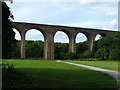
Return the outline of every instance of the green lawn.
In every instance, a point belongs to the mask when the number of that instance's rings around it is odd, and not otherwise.
[[[105,61],[86,61],[72,60],[67,60],[67,62],[73,62],[74,63],[87,65],[92,66],[98,67],[106,69],[118,71],[118,61],[109,61],[111,60]],[[119,69],[119,71],[120,71],[120,70]]]
[[[108,75],[97,71],[93,71],[85,68],[75,66],[57,62],[54,60],[3,60],[3,63],[11,63],[15,65],[16,70],[23,73],[29,78],[28,83],[22,82],[22,84],[18,86],[15,84],[12,86],[9,87],[18,87],[37,88],[115,88],[116,86],[116,81],[112,77]],[[19,83],[23,78],[19,77],[21,75],[19,75],[16,77],[20,79]],[[3,88],[7,87],[8,86],[3,86]]]

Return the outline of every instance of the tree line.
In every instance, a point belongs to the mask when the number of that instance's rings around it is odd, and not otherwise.
[[[100,58],[104,60],[119,60],[120,58],[120,32],[114,32],[109,34],[105,37],[98,40],[93,43],[95,43],[93,47],[93,50],[91,51],[89,50],[88,43],[87,41],[81,42],[76,44],[76,54],[74,53],[68,52],[68,45],[69,47],[68,43],[56,43],[54,44],[55,48],[55,59],[70,59],[87,58]],[[26,41],[26,57],[29,58],[43,58],[44,46],[44,42],[40,41]],[[12,58],[20,58],[20,41],[17,41],[17,45],[14,49],[12,53],[13,53],[12,56],[13,54]]]
[[[27,40],[26,43],[26,58],[43,58],[44,46],[44,42],[39,40],[40,41],[33,41]],[[56,43],[54,44],[55,48],[55,59],[66,59],[65,55],[68,53],[69,53],[68,50],[68,45],[69,47],[68,43]],[[78,43],[76,44],[77,50],[77,54],[82,54],[86,49],[87,51],[88,47],[87,42],[81,42],[83,43]],[[20,49],[21,45],[20,41],[17,41],[16,47],[14,47],[14,50],[12,52],[12,58],[20,58]]]

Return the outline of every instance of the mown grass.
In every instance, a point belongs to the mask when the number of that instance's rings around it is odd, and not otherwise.
[[[15,65],[15,69],[19,72],[21,72],[27,76],[28,83],[23,83],[22,81],[21,85],[18,85],[14,83],[14,85],[9,87],[10,88],[20,88],[24,87],[29,88],[115,88],[117,87],[115,79],[108,75],[97,71],[93,71],[85,68],[74,66],[62,63],[56,62],[53,60],[3,60],[3,63],[10,63]],[[16,74],[20,81],[25,78],[19,77],[20,75],[21,74]],[[5,88],[7,88],[7,86],[2,87]],[[28,79],[29,77],[29,81]]]
[[[73,60],[66,60],[69,62],[73,62],[74,63],[87,65],[92,66],[98,67],[111,70],[120,71],[119,66],[118,68],[118,63],[120,62],[116,61],[109,60],[103,61],[87,61]]]

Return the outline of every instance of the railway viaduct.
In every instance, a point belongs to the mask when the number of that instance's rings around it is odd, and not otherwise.
[[[38,24],[33,23],[17,22],[12,22],[12,24],[13,28],[14,28],[20,33],[21,37],[21,58],[26,58],[26,52],[25,37],[27,31],[31,29],[36,29],[38,30],[43,34],[44,38],[44,59],[52,59],[50,60],[54,59],[54,36],[57,31],[62,31],[67,34],[67,35],[69,39],[69,52],[73,52],[76,53],[76,42],[75,42],[77,34],[80,33],[82,33],[87,37],[89,49],[92,51],[94,41],[97,34],[99,34],[103,37],[104,37],[109,33],[114,31],[104,30],[98,29],[84,28],[72,27],[64,26],[54,25]]]

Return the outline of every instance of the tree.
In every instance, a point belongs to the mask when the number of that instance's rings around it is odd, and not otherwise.
[[[97,46],[97,50],[94,55],[96,57],[106,59],[120,60],[120,32],[114,32],[107,35],[107,36],[99,40]]]
[[[27,56],[26,54],[27,58],[37,58],[35,57],[43,58],[43,48],[44,50],[43,46],[44,46],[42,41],[27,41],[26,48],[26,52]]]
[[[17,41],[16,46],[16,48],[15,46],[13,51],[12,49],[12,58],[20,58],[21,54],[20,53],[21,42],[19,41]]]
[[[81,54],[87,50],[89,49],[88,46],[88,42],[86,40],[85,42],[81,42],[76,44],[76,50],[77,54]]]
[[[14,39],[15,35],[14,31],[13,31],[11,23],[9,19],[9,18],[14,16],[11,15],[11,13],[8,6],[7,6],[5,2],[2,2],[2,58],[12,58],[12,50],[13,48],[11,47],[15,47],[16,43],[16,40]]]
[[[55,59],[65,59],[65,55],[68,51],[68,44],[66,43],[55,43]]]

